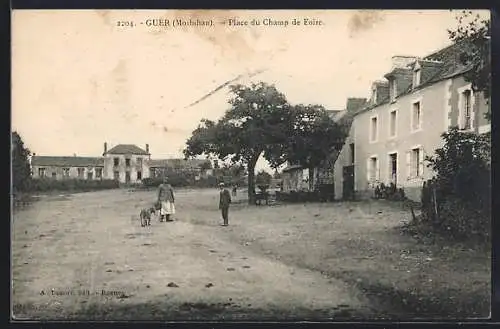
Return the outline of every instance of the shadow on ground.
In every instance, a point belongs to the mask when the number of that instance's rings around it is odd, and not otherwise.
[[[266,309],[252,308],[250,304],[242,306],[229,301],[225,303],[183,303],[175,306],[167,299],[162,302],[151,302],[135,304],[116,304],[112,305],[92,304],[84,306],[78,311],[71,313],[61,313],[56,309],[45,308],[31,304],[18,304],[14,306],[14,314],[16,319],[21,320],[27,319],[32,320],[82,320],[93,321],[105,320],[134,321],[154,320],[173,321],[219,321],[223,320],[236,321],[321,321],[327,322],[332,321],[350,321],[367,319],[367,315],[356,310],[350,309],[348,305],[339,305],[331,309],[310,309],[294,307],[286,308],[267,307]],[[30,314],[29,318],[24,314]]]

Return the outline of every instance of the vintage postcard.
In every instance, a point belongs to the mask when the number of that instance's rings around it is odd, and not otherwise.
[[[490,18],[489,11],[447,10],[16,10],[12,11],[12,117],[11,320],[303,321],[440,320],[490,318],[491,283]]]

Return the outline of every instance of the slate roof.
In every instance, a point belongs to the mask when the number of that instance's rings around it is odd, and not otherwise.
[[[103,154],[125,154],[144,155],[148,155],[150,154],[143,149],[135,145],[131,144],[118,144]]]
[[[71,167],[80,167],[97,166],[104,167],[104,158],[98,157],[89,157],[67,156],[33,156],[30,163],[34,166],[40,166]]]
[[[209,160],[199,159],[187,159],[189,160],[181,159],[151,159],[149,162],[149,168],[163,168],[167,167],[172,168],[199,168],[203,164],[210,161]]]
[[[454,77],[465,73],[471,69],[471,65],[467,66],[461,65],[459,58],[461,53],[468,44],[464,42],[452,44],[449,46],[432,53],[422,58],[420,62],[423,66],[424,69],[432,65],[432,72],[435,74],[426,74],[422,75],[420,84],[417,87],[413,88],[413,82],[408,80],[408,84],[404,90],[398,94],[397,98],[411,93],[415,90],[418,90],[427,87],[440,81]],[[372,104],[363,108],[362,110],[357,112],[357,114],[367,111],[389,102],[389,97],[385,97],[384,99],[380,99],[376,104]],[[415,63],[411,63],[407,69],[395,69],[399,72],[408,71],[413,69]],[[430,62],[440,62],[433,65]]]

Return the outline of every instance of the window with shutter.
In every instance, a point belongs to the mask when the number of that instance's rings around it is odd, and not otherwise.
[[[464,130],[472,130],[474,127],[474,99],[472,90],[471,85],[468,85],[458,89],[459,96],[458,105],[458,111],[459,109],[458,118],[458,125],[459,129]]]

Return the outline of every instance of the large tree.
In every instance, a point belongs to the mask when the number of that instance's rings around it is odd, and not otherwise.
[[[229,101],[231,107],[218,122],[203,119],[198,127],[187,141],[187,146],[184,151],[186,158],[202,154],[209,154],[217,156],[220,160],[229,160],[236,163],[241,163],[248,169],[248,198],[250,204],[254,203],[255,195],[255,166],[261,154],[267,160],[276,166],[286,161],[279,157],[279,151],[283,148],[275,146],[286,143],[289,130],[290,114],[288,103],[284,95],[277,90],[274,86],[263,83],[254,83],[249,86],[238,84],[230,87],[232,95]]]
[[[282,156],[292,163],[297,164],[309,169],[309,179],[312,184],[313,181],[313,169],[324,165],[329,156],[336,152],[340,151],[344,143],[347,133],[343,126],[336,123],[328,114],[324,107],[320,105],[305,105],[299,104],[291,108],[293,129],[293,133],[289,137],[289,143],[287,144]]]
[[[29,184],[31,179],[31,169],[30,165],[29,160],[31,153],[29,149],[25,147],[24,143],[21,137],[16,131],[11,133],[11,150],[12,172],[12,186],[14,192],[25,191],[29,188]]]
[[[472,68],[465,73],[464,77],[466,81],[470,82],[474,91],[483,92],[486,99],[489,99],[491,92],[491,26],[490,19],[481,18],[481,16],[470,11],[463,10],[456,18],[458,23],[457,28],[448,31],[451,40],[462,45],[459,59],[463,65],[469,66]],[[490,113],[487,113],[487,118],[490,119]]]
[[[255,193],[255,166],[261,154],[273,168],[277,168],[286,162],[298,163],[308,168],[313,168],[321,164],[332,151],[341,147],[345,136],[344,130],[333,122],[323,107],[318,105],[301,105],[291,106],[287,101],[284,95],[273,86],[261,82],[250,86],[236,85],[231,87],[232,97],[229,102],[232,106],[218,122],[203,120],[198,128],[194,130],[192,135],[188,140],[184,153],[187,158],[205,153],[215,155],[224,160],[229,159],[233,162],[243,163],[248,170],[248,198],[250,204],[254,203]]]

